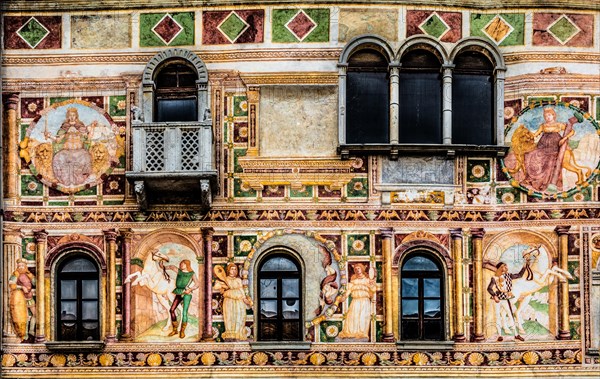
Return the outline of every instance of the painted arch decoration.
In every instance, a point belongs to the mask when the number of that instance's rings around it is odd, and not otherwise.
[[[33,174],[43,183],[48,186],[65,193],[74,193],[98,185],[119,163],[120,158],[124,155],[124,138],[123,133],[111,118],[106,111],[88,102],[80,100],[70,100],[54,104],[40,113],[40,117],[33,120],[27,130],[25,138],[20,144],[20,156],[25,160]]]
[[[563,102],[544,102],[531,104],[514,117],[512,122],[505,131],[505,139],[510,148],[506,158],[502,160],[502,170],[508,177],[512,185],[526,192],[533,197],[547,199],[563,198],[574,196],[590,185],[600,172],[600,127],[590,114],[570,104]]]

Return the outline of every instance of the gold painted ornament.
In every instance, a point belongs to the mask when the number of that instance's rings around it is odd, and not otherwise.
[[[2,362],[1,366],[4,367],[11,367],[15,365],[17,361],[16,357],[14,355],[10,354],[4,354],[2,357]]]
[[[268,357],[265,353],[261,352],[257,352],[257,353],[253,355],[252,359],[255,364],[260,366],[265,365],[268,361]]]
[[[482,354],[480,353],[474,352],[476,353],[471,353],[468,358],[468,361],[470,365],[477,366],[481,365],[484,361],[484,358]]]
[[[528,365],[533,365],[537,363],[539,359],[539,355],[535,352],[531,351],[527,351],[529,352],[524,353],[522,357],[523,362]]]
[[[50,359],[50,363],[55,367],[64,367],[66,363],[67,359],[66,359],[65,355],[61,354],[53,354]]]
[[[415,353],[412,359],[415,365],[420,366],[428,365],[426,364],[429,362],[429,358],[426,354],[422,353]]]
[[[161,355],[156,353],[153,353],[149,355],[148,356],[146,360],[146,361],[149,366],[160,366],[162,362],[162,359]]]
[[[114,357],[110,354],[104,353],[100,355],[98,360],[101,366],[111,366],[114,362]]]
[[[314,366],[319,366],[324,363],[326,362],[326,357],[322,354],[320,353],[316,353],[310,356],[310,360],[311,364],[316,365]]]
[[[210,352],[205,352],[207,353],[203,353],[200,360],[204,366],[211,366],[216,362],[216,358],[214,354]]]
[[[362,355],[361,360],[366,366],[372,366],[376,363],[377,359],[376,355],[372,353],[369,352]]]

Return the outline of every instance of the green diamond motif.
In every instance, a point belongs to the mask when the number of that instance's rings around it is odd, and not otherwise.
[[[547,30],[563,45],[573,38],[577,34],[582,30],[568,18],[566,16],[562,15],[559,19],[554,22]]]
[[[239,37],[250,25],[247,23],[233,11],[218,25],[217,29],[220,30],[224,34],[231,43],[234,43]]]
[[[418,26],[422,31],[429,35],[439,39],[448,32],[451,28],[434,12],[425,20]]]
[[[48,29],[33,17],[31,17],[16,33],[32,48],[34,48],[50,33]]]

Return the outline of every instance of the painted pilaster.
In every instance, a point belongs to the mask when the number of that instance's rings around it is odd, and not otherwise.
[[[247,98],[249,115],[249,135],[247,155],[250,156],[259,156],[259,143],[258,139],[259,131],[259,123],[257,122],[259,109],[260,91],[260,87],[249,87],[247,93]]]
[[[485,233],[484,229],[480,228],[471,229],[472,242],[473,264],[474,296],[474,303],[475,323],[473,340],[476,342],[481,342],[485,340],[484,331],[484,323],[483,304],[484,300],[483,271],[483,255],[482,240]]]
[[[46,318],[45,316],[47,311],[46,307],[45,274],[45,258],[47,251],[47,238],[48,234],[45,230],[35,231],[34,236],[36,243],[36,311],[37,317],[35,343],[42,343],[46,341]]]
[[[5,205],[15,205],[18,192],[19,166],[20,162],[18,154],[18,135],[19,131],[17,110],[19,101],[19,94],[11,94],[5,102],[6,116],[6,124],[4,127],[6,131],[5,138],[6,153],[5,157],[6,161],[5,172]]]
[[[106,242],[105,252],[107,259],[107,310],[106,317],[107,323],[105,340],[107,343],[116,342],[116,252],[117,248],[116,241],[117,234],[115,230],[103,230]]]
[[[450,229],[450,233],[452,240],[452,252],[454,263],[454,293],[455,297],[454,302],[454,308],[455,320],[453,340],[457,342],[465,342],[464,321],[463,289],[463,241],[462,228]]]
[[[392,299],[393,294],[392,289],[392,259],[393,249],[392,244],[393,232],[393,228],[380,229],[382,237],[382,247],[384,271],[384,304],[385,314],[383,340],[385,342],[395,342],[396,339],[393,330],[393,311],[394,309]]]
[[[504,139],[504,95],[505,69],[496,69],[495,76],[495,98],[496,100],[494,109],[495,115],[494,124],[495,122],[496,141],[496,145],[500,146],[504,146],[505,142]]]
[[[131,244],[133,236],[131,229],[124,229],[120,231],[122,239],[122,250],[123,260],[122,281],[123,285],[122,289],[123,293],[122,322],[122,334],[120,340],[123,341],[132,341],[131,328],[131,283],[124,280],[131,274]]]
[[[204,329],[202,337],[203,341],[213,341],[212,320],[212,240],[214,232],[213,228],[203,228],[202,230],[204,254],[205,280],[205,302],[204,307],[205,319]]]
[[[338,64],[338,87],[339,91],[338,96],[338,139],[340,145],[346,144],[346,92],[347,72],[348,64]]]
[[[559,329],[557,338],[561,340],[567,340],[571,339],[569,320],[569,286],[568,281],[559,282]],[[559,268],[563,270],[568,270],[568,232],[571,226],[558,226],[554,229],[558,236],[559,241],[558,260]]]
[[[4,228],[3,233],[3,265],[4,269],[2,274],[3,292],[2,300],[3,324],[3,342],[10,343],[20,342],[13,326],[12,319],[10,314],[9,295],[10,291],[9,284],[9,279],[16,268],[17,259],[21,258],[22,248],[22,235],[20,229]]]
[[[442,115],[443,137],[443,144],[452,144],[452,71],[455,65],[443,65],[443,86],[442,101],[443,111]]]

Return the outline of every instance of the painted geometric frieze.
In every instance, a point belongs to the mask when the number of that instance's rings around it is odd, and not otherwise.
[[[119,48],[127,48],[131,46],[131,15],[124,15],[115,14],[113,15],[71,15],[71,47],[75,49],[96,49]],[[104,34],[105,38],[98,38]]]
[[[125,283],[131,283],[134,334],[136,342],[189,342],[198,340],[198,333],[200,329],[198,312],[200,279],[198,261],[196,254],[191,248],[182,244],[173,242],[164,242],[153,246],[132,259],[132,274],[125,278]]]
[[[4,16],[4,48],[9,49],[56,49],[61,48],[62,24],[62,16]]]
[[[140,14],[140,39],[139,43],[141,47],[160,46],[171,46],[194,45],[195,41],[194,35],[195,27],[195,18],[193,12],[183,12],[179,13],[144,13]]]
[[[594,40],[594,16],[591,14],[571,14],[549,13],[535,13],[533,16],[533,37],[532,41],[533,45],[544,46],[561,46],[584,47],[592,47]]]
[[[598,168],[600,157],[600,128],[597,123],[590,115],[571,105],[560,102],[533,103],[517,115],[517,120],[506,129],[506,141],[510,148],[506,158],[502,160],[503,171],[509,178],[512,185],[525,191],[531,196],[541,198],[565,198],[578,192],[592,183],[599,172]]]
[[[274,9],[272,16],[272,38],[273,42],[325,42],[329,41],[329,9]]]
[[[203,12],[203,34],[202,43],[208,45],[224,44],[243,43],[262,43],[264,39],[264,10],[233,10],[231,11],[209,11]]]
[[[64,193],[74,193],[84,190],[89,190],[104,180],[120,162],[120,158],[124,155],[124,139],[119,128],[104,110],[88,102],[80,100],[70,100],[63,102],[57,102],[40,112],[38,117],[34,118],[27,129],[24,137],[20,144],[20,154],[34,176],[47,186]],[[35,100],[28,104],[38,105]]]
[[[375,34],[387,40],[394,41],[398,39],[398,12],[372,8],[346,8],[340,10],[339,21],[339,42],[347,42],[357,36],[367,34]]]
[[[445,12],[416,10],[408,10],[406,16],[407,38],[414,35],[425,34],[431,36],[443,42],[455,43],[462,38],[462,15],[458,12]]]
[[[558,322],[557,291],[558,283],[573,278],[569,272],[558,267],[554,248],[545,237],[526,231],[513,231],[495,239],[487,249],[484,258],[484,281],[483,285],[486,290],[486,300],[484,304],[485,334],[488,341],[497,341],[554,340],[557,332]]]
[[[490,39],[498,45],[501,46],[524,45],[524,31],[525,15],[518,13],[486,14],[472,13],[470,18],[471,24],[471,35]]]

